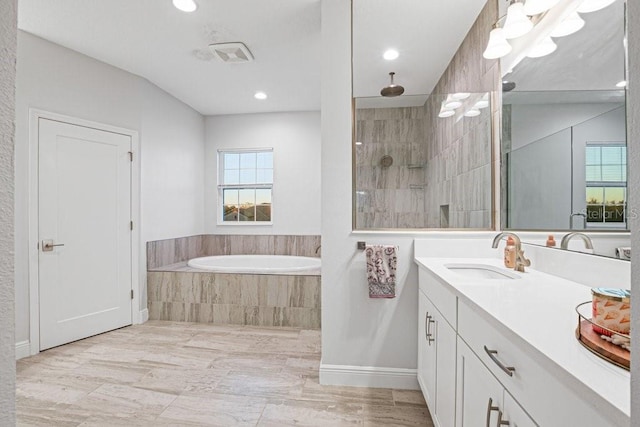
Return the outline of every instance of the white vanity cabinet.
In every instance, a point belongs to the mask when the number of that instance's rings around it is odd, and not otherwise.
[[[419,293],[419,313],[420,317],[418,343],[418,380],[426,400],[436,426],[445,427],[455,427],[455,393],[456,359],[456,332],[421,289]]]
[[[455,389],[456,367],[456,332],[425,294],[420,290],[419,295],[419,311],[420,317],[418,349],[418,379],[436,426],[445,427],[455,427]]]
[[[441,427],[509,426],[524,427],[536,426],[549,427],[615,427],[629,425],[629,417],[581,381],[598,378],[598,383],[607,387],[608,396],[620,396],[624,390],[617,390],[627,381],[619,369],[591,355],[572,337],[574,316],[570,309],[556,308],[562,315],[530,305],[540,293],[539,274],[530,273],[531,286],[523,277],[522,282],[492,286],[486,282],[480,283],[468,279],[449,282],[447,274],[436,261],[421,261],[419,271],[419,296],[418,379],[435,425]],[[573,358],[574,362],[589,368],[580,372],[581,376],[571,376],[571,363],[560,364],[548,356],[551,352],[549,342]],[[527,299],[512,298],[515,293],[527,290],[531,289]],[[561,325],[568,337],[552,333],[555,325]],[[542,345],[534,345],[527,337],[543,340]],[[536,315],[552,316],[553,322]],[[579,299],[585,293],[579,287]],[[608,386],[607,378],[616,382]],[[540,307],[547,301],[541,298]],[[510,301],[514,305],[503,305]],[[495,298],[501,298],[499,305]]]
[[[517,427],[533,427],[537,425],[526,413],[494,377],[462,339],[458,338],[457,375],[457,400],[459,404],[457,408],[456,427],[500,427],[504,426]]]

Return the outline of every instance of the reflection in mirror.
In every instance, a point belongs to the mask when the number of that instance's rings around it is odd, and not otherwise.
[[[627,173],[624,92],[619,91],[578,91],[574,92],[514,92],[503,94],[504,144],[511,143],[504,151],[507,168],[506,193],[507,209],[504,218],[506,228],[540,230],[627,229],[626,198],[626,171]]]
[[[624,73],[625,56],[624,39],[624,1],[618,0],[605,9],[580,15],[585,22],[583,29],[566,37],[554,38],[558,50],[542,58],[525,58],[512,71],[504,76],[503,95],[502,178],[502,227],[509,229],[550,230],[627,230],[626,181],[627,176]]]
[[[453,94],[409,96],[392,100],[384,98],[356,98],[355,123],[355,220],[357,229],[414,228],[490,228],[492,219],[491,174],[491,112],[488,93],[457,93]],[[453,143],[443,147],[443,135],[448,135]]]
[[[495,93],[499,85],[499,62],[482,60],[482,50],[487,38],[483,33],[498,16],[498,3],[484,0],[457,0],[453,2],[352,0],[353,12],[353,95],[355,99],[353,146],[354,160],[353,216],[355,229],[492,228],[494,215],[492,207],[492,124],[499,115],[491,105],[488,92]],[[423,24],[434,15],[442,18],[428,25]]]

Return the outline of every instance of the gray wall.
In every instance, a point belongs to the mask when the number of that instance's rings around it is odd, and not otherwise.
[[[570,229],[569,217],[572,212],[586,212],[585,148],[587,142],[625,142],[625,109],[618,104],[600,104],[511,105],[511,136],[513,144],[509,159],[508,202],[507,227],[514,229]],[[581,218],[574,218],[574,228],[582,228]]]
[[[508,198],[507,227],[514,229],[567,229],[569,224],[569,216],[571,209],[571,164],[572,160],[571,143],[571,130],[567,129],[548,136],[512,152],[509,159]]]
[[[640,293],[640,265],[638,253],[640,249],[640,219],[637,212],[640,207],[640,1],[628,1],[627,6],[627,19],[629,58],[628,66],[629,86],[627,102],[627,118],[630,173],[629,177],[630,199],[630,205],[635,215],[631,221],[631,235],[633,255],[631,266],[631,286],[633,310],[632,315],[632,335],[631,408],[632,426],[640,426],[640,311],[637,297]]]
[[[145,261],[144,243],[148,241],[203,233],[204,226],[204,117],[194,110],[145,79],[23,31],[19,31],[16,91],[16,150],[15,154],[16,212],[15,230],[16,234],[16,341],[23,345],[30,341],[29,308],[29,256],[36,242],[29,242],[29,160],[30,152],[29,129],[29,109],[34,108],[138,131],[140,140],[140,151],[135,159],[140,159],[141,223],[138,229],[141,237],[140,268],[140,311],[146,308]]]
[[[16,46],[17,45],[16,26],[17,19],[16,0],[9,0],[0,2],[0,78],[0,146],[0,426],[10,426],[15,424],[15,347],[14,332],[15,328],[14,311],[14,258],[13,254],[14,238],[14,177],[13,158],[14,148],[15,84]]]

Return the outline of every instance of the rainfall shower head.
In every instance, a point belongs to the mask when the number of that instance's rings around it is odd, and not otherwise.
[[[404,87],[394,84],[394,78],[395,72],[390,72],[390,85],[383,88],[380,92],[382,96],[387,97],[394,97],[402,95],[404,92]]]

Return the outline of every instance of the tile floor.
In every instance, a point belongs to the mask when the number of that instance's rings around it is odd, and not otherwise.
[[[320,331],[285,328],[271,328],[151,321],[144,324],[128,327],[52,349],[35,356],[18,361],[17,398],[18,426],[283,426],[296,425],[319,426],[347,425],[376,426],[433,426],[420,391],[319,386]]]

